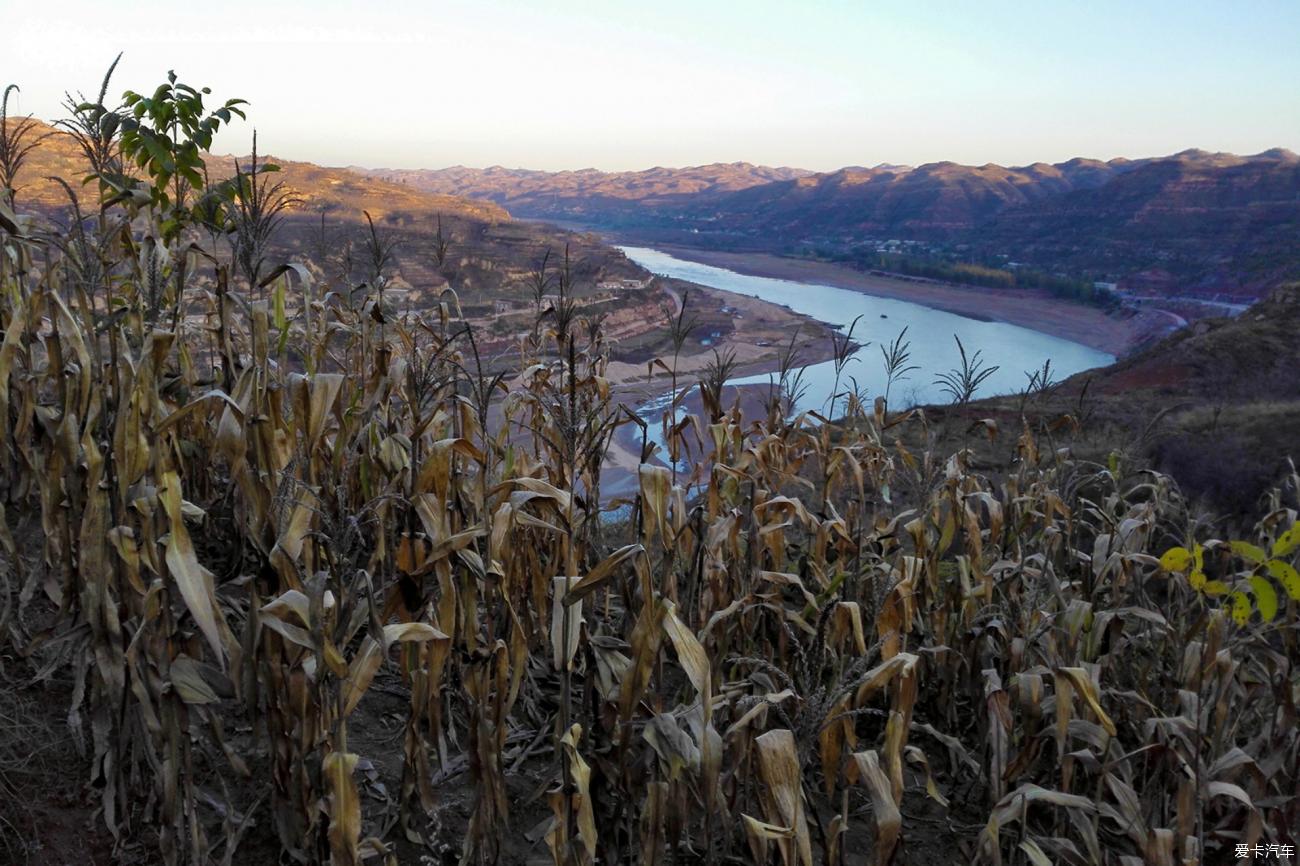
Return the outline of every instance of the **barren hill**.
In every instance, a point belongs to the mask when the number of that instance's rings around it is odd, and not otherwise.
[[[520,293],[527,275],[549,248],[554,261],[568,245],[580,278],[589,285],[605,279],[645,277],[645,273],[619,252],[589,235],[514,220],[505,208],[487,201],[431,192],[348,170],[267,156],[261,159],[281,167],[276,177],[299,202],[290,210],[277,240],[282,255],[314,259],[342,257],[360,238],[366,211],[380,228],[397,242],[398,282],[417,289],[432,289],[449,284],[471,298]],[[67,193],[50,177],[64,178],[87,202],[93,194],[79,186],[87,171],[82,155],[70,137],[42,123],[37,133],[46,136],[32,152],[17,180],[18,209],[35,209],[54,215],[68,207]],[[247,157],[209,156],[205,162],[214,181],[233,175],[236,158],[247,168]],[[434,258],[439,221],[448,243],[448,254],[442,266]]]
[[[280,167],[279,177],[302,202],[304,210],[360,214],[366,209],[377,219],[393,214],[431,212],[486,221],[510,219],[510,214],[504,209],[487,202],[448,195],[437,195],[345,170],[263,155],[260,161],[274,163]],[[67,204],[66,194],[50,177],[58,177],[71,181],[75,189],[86,172],[84,160],[74,141],[55,127],[40,123],[35,134],[46,137],[31,154],[19,176],[17,193],[19,202],[42,207],[61,207]],[[208,170],[214,181],[233,176],[236,158],[247,168],[247,157],[214,154],[206,158]]]
[[[981,264],[1020,263],[1081,278],[1131,283],[1135,288],[1164,295],[1232,295],[1255,298],[1285,280],[1300,277],[1300,255],[1293,240],[1300,235],[1300,156],[1278,147],[1249,157],[1189,150],[1164,158],[1102,161],[1084,158],[1014,167],[937,162],[912,168],[902,166],[852,167],[821,174],[741,163],[639,172],[541,172],[498,168],[367,172],[425,189],[501,203],[520,216],[575,222],[651,241],[718,249],[810,254],[873,266],[879,246],[891,239],[914,242],[923,254],[953,257]]]
[[[786,167],[774,168],[739,162],[680,168],[657,167],[641,171],[603,172],[595,169],[549,172],[495,166],[481,170],[462,166],[433,170],[356,169],[365,174],[433,192],[493,201],[525,217],[596,221],[630,218],[644,208],[671,208],[748,188],[808,176],[811,172]]]
[[[1300,365],[1300,282],[1281,285],[1237,317],[1203,319],[1110,366],[1078,374],[1054,387],[1049,395],[1028,400],[1028,415],[1076,419],[1087,432],[1071,445],[1075,454],[1104,464],[1115,451],[1136,455],[1175,477],[1181,486],[1218,512],[1240,516],[1260,507],[1260,497],[1282,477],[1294,471],[1287,460],[1300,460],[1300,442],[1294,432],[1300,425],[1300,383],[1294,372]],[[993,416],[1004,431],[1020,431],[1026,403],[1019,396],[993,398],[971,405],[965,413],[944,409],[931,410],[937,420],[949,415],[958,422],[947,425],[951,435],[961,436],[971,421]]]

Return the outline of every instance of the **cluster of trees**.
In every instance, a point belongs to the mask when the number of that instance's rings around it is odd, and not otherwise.
[[[881,252],[873,248],[860,247],[855,249],[817,250],[819,256],[846,263],[863,270],[877,270],[967,285],[1007,289],[1019,288],[1046,291],[1055,297],[1110,308],[1118,303],[1118,298],[1109,291],[1096,288],[1091,280],[1051,273],[1031,268],[1009,269],[976,262],[956,261],[937,256],[912,253]]]

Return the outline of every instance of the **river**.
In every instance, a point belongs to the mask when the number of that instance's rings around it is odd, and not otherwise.
[[[936,377],[961,363],[955,338],[960,338],[969,356],[980,351],[982,362],[999,368],[986,379],[977,395],[984,397],[1021,391],[1028,381],[1027,372],[1037,370],[1050,358],[1053,379],[1062,379],[1081,371],[1114,363],[1114,356],[1071,341],[1015,325],[977,319],[905,301],[890,299],[830,286],[746,275],[722,268],[684,260],[651,248],[623,246],[622,251],[633,261],[654,273],[780,304],[846,332],[856,317],[861,316],[852,337],[862,346],[847,365],[840,383],[841,394],[854,378],[859,391],[866,390],[869,400],[884,393],[886,383],[880,346],[890,343],[905,327],[911,346],[910,364],[917,367],[904,382],[894,384],[890,402],[893,407],[948,402],[950,398],[935,381]],[[802,381],[807,387],[797,409],[824,411],[834,390],[835,373],[833,361],[806,366]],[[767,384],[769,374],[733,379],[732,384]]]

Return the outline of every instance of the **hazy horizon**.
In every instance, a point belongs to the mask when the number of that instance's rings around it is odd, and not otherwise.
[[[825,171],[853,165],[920,164],[947,160],[974,165],[1163,156],[1191,148],[1247,155],[1279,147],[1300,151],[1300,54],[1300,3],[1273,2],[1239,5],[1154,3],[1135,8],[1108,2],[1070,8],[1024,3],[932,6],[923,11],[892,2],[863,9],[849,3],[715,3],[704,10],[673,0],[650,11],[625,3],[559,2],[546,11],[506,0],[419,5],[404,0],[377,11],[347,0],[229,3],[201,30],[172,23],[168,5],[133,3],[133,15],[105,17],[101,6],[75,1],[25,10],[0,39],[10,80],[22,88],[10,111],[57,119],[64,90],[94,92],[114,54],[125,52],[109,93],[154,87],[172,67],[186,83],[211,87],[214,99],[249,99],[250,120],[220,135],[214,151],[245,153],[255,125],[263,150],[321,164],[403,169],[463,166],[571,170],[629,170],[739,162]]]
[[[371,171],[405,171],[462,169],[484,171],[499,169],[510,171],[535,171],[579,173],[589,171],[598,171],[612,173],[664,170],[682,170],[719,165],[734,165],[745,164],[774,169],[804,170],[827,173],[848,169],[869,169],[888,166],[915,169],[931,164],[958,161],[938,159],[920,163],[893,163],[883,162],[867,165],[859,163],[842,165],[824,169],[809,169],[805,166],[782,164],[758,163],[748,160],[715,160],[705,163],[660,164],[608,169],[591,166],[582,166],[570,168],[543,169],[530,165],[479,164],[473,165],[461,163],[438,165],[397,165],[365,164],[359,162],[324,165],[330,168],[355,168]],[[1010,169],[1025,168],[1035,163],[1060,164],[1075,159],[1095,160],[1105,162],[1118,159],[1158,159],[1172,157],[1187,151],[1201,151],[1214,155],[1223,154],[1240,157],[1251,157],[1279,149],[1297,153],[1291,148],[1278,145],[1251,152],[1213,151],[1193,145],[1170,153],[1129,154],[1101,157],[1084,154],[1053,160],[1035,160],[1024,163],[958,163],[966,166],[978,168],[988,165],[997,165]],[[296,160],[291,154],[281,159]]]

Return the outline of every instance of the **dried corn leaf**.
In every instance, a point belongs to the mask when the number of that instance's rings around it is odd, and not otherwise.
[[[1109,736],[1114,737],[1117,733],[1114,723],[1101,707],[1099,700],[1096,686],[1091,678],[1083,668],[1073,667],[1063,667],[1056,670],[1057,675],[1069,680],[1074,689],[1080,693],[1098,719],[1103,728]]]
[[[553,664],[557,670],[571,667],[579,645],[583,620],[583,604],[580,599],[569,605],[565,604],[567,588],[578,583],[578,578],[558,576],[552,579],[552,602],[550,632]]]
[[[873,749],[853,754],[853,764],[857,780],[867,787],[872,805],[872,810],[876,825],[875,863],[882,864],[889,863],[901,835],[902,817],[894,796],[890,779],[880,765],[878,754]]]
[[[1096,810],[1093,802],[1085,797],[1047,789],[1031,784],[1025,784],[1003,797],[995,806],[991,813],[987,824],[980,836],[981,849],[985,857],[991,857],[998,847],[1000,831],[1023,818],[1028,812],[1030,806],[1037,804],[1051,805],[1067,809],[1072,815],[1089,816]]]
[[[226,656],[222,638],[222,630],[218,623],[220,615],[216,601],[212,574],[199,564],[182,515],[180,479],[176,472],[165,472],[158,489],[158,496],[168,517],[170,529],[167,540],[165,559],[171,574],[187,607],[220,663],[224,666]]]
[[[570,586],[564,600],[565,605],[571,605],[580,601],[607,583],[620,565],[638,554],[644,554],[645,550],[641,544],[633,544],[622,547],[604,559],[590,572]]]
[[[359,866],[361,861],[360,848],[361,824],[360,797],[353,773],[359,760],[358,754],[332,752],[326,755],[322,763],[322,771],[328,790],[326,809],[329,816],[328,837],[331,856],[331,866]]]
[[[680,619],[676,613],[676,606],[670,601],[664,600],[665,613],[663,623],[665,632],[672,642],[678,658],[688,677],[707,708],[712,696],[711,669],[707,654],[695,635]]]
[[[656,529],[668,544],[669,538],[667,519],[669,493],[671,488],[671,472],[666,468],[642,463],[639,467],[640,496],[645,513],[643,542],[648,544],[655,537]]]
[[[195,661],[190,657],[182,655],[172,660],[169,669],[171,684],[183,701],[188,704],[207,704],[219,701],[219,697],[210,685],[205,681]]]
[[[778,840],[778,846],[785,866],[797,863],[801,866],[813,866],[810,838],[801,785],[802,777],[793,733],[786,729],[775,729],[760,736],[753,741],[758,753],[760,774],[766,786],[769,805],[768,821],[773,825],[792,828],[793,838]]]
[[[591,799],[590,786],[591,771],[589,766],[577,748],[583,732],[580,725],[574,724],[561,740],[568,759],[569,773],[574,789],[573,797],[577,821],[579,836],[583,843],[586,856],[584,862],[589,864],[594,862],[598,841],[597,831]]]
[[[768,862],[768,843],[772,841],[787,841],[794,838],[794,830],[790,827],[784,827],[762,821],[742,813],[741,817],[745,827],[747,838],[753,858],[752,862],[756,864],[764,864]]]
[[[345,718],[351,714],[372,682],[384,659],[383,648],[372,637],[368,636],[363,639],[361,647],[351,661],[343,687],[343,714]]]

